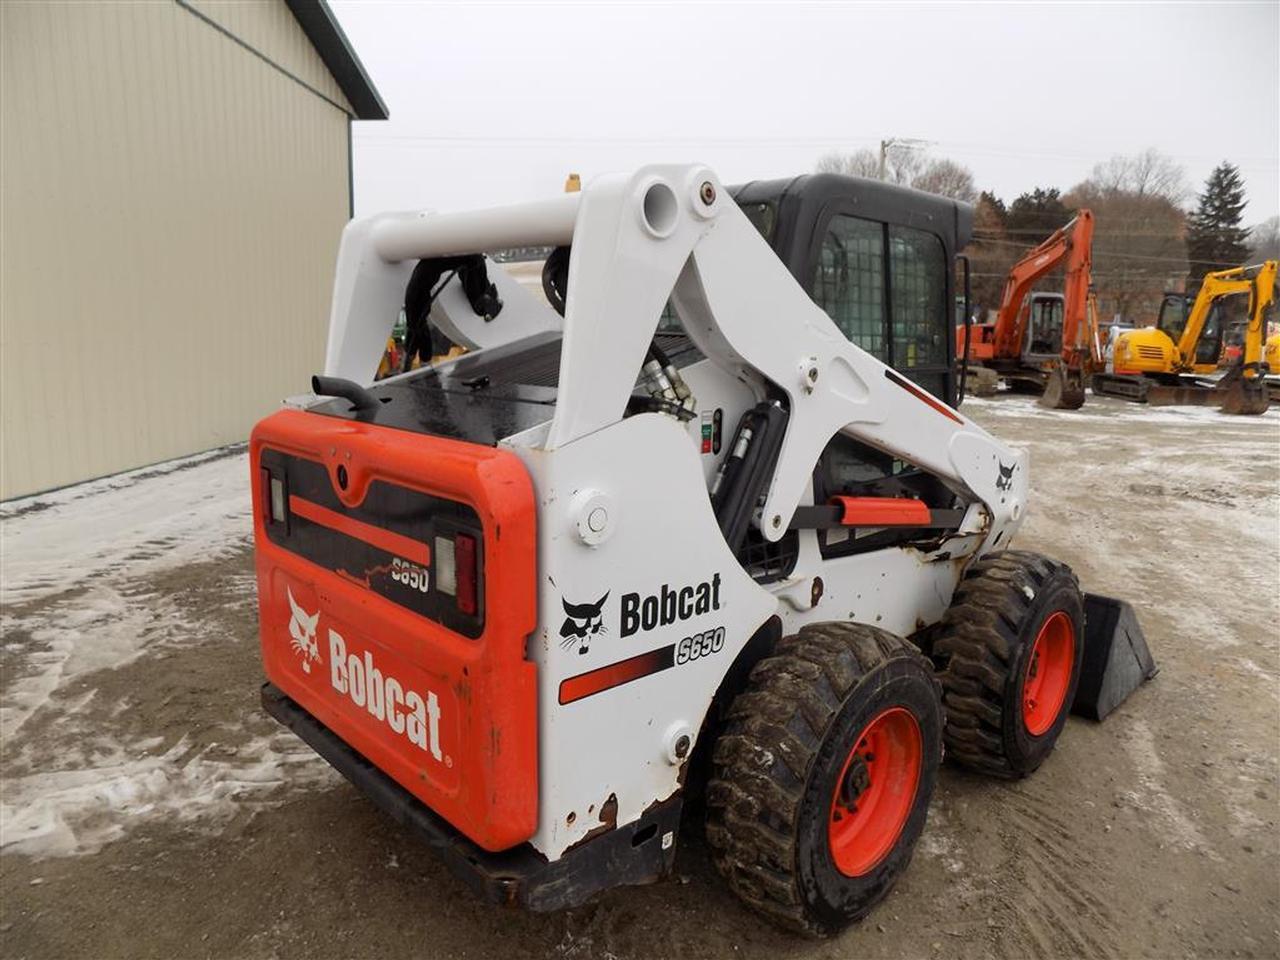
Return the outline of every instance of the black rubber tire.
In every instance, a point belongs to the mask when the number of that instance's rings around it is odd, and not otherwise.
[[[1078,685],[1084,649],[1083,600],[1077,579],[1067,565],[1027,551],[1008,551],[973,563],[958,586],[932,652],[940,673],[946,714],[945,739],[948,758],[977,771],[1004,778],[1022,778],[1039,767],[1052,750],[1064,726]],[[1022,692],[1032,648],[1042,625],[1056,611],[1066,611],[1075,627],[1074,666],[1062,709],[1052,726],[1039,736],[1031,736],[1022,717]]]
[[[714,745],[712,777],[708,785],[706,835],[716,866],[738,898],[779,926],[812,936],[831,936],[862,917],[887,894],[908,865],[925,822],[941,758],[942,713],[940,687],[928,660],[906,640],[874,627],[847,623],[810,624],[780,641],[774,653],[756,665],[743,692],[732,703],[725,729]],[[907,708],[915,718],[921,733],[921,766],[916,794],[899,837],[887,854],[863,877],[847,877],[835,867],[828,840],[828,820],[837,778],[865,725],[882,711],[895,705]]]

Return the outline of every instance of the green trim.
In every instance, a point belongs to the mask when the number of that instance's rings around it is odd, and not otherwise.
[[[284,0],[352,107],[356,120],[386,120],[389,115],[386,106],[337,19],[325,0]]]
[[[346,114],[350,120],[351,110],[331,98],[290,71],[194,7],[186,0],[174,0],[175,4],[210,26],[265,63],[309,92]]]

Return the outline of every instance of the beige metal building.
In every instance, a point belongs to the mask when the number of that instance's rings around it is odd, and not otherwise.
[[[243,440],[252,424],[288,394],[303,392],[322,362],[338,236],[351,211],[351,120],[386,119],[385,107],[323,0],[158,0],[126,3],[95,0],[0,0],[0,499],[7,499]]]

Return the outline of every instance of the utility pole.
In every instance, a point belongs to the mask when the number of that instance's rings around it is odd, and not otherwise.
[[[915,138],[896,138],[892,137],[880,142],[878,173],[878,179],[886,180],[886,165],[888,152],[891,147],[898,146],[910,149],[919,149],[929,146],[933,142]]]

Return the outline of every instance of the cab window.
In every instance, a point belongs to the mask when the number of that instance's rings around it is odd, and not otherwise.
[[[948,348],[952,330],[947,298],[947,261],[942,241],[932,233],[838,213],[829,220],[820,247],[810,294],[849,340],[942,399],[948,400]]]
[[[885,334],[886,309],[885,305],[884,236],[883,223],[845,215],[837,215],[831,218],[821,245],[812,291],[812,298],[831,318],[848,339],[884,362],[888,362],[888,349]]]
[[[774,204],[769,202],[739,204],[741,209],[751,223],[766,241],[772,242],[776,220],[776,210]]]
[[[1188,305],[1187,299],[1180,295],[1167,295],[1162,302],[1157,321],[1157,328],[1167,334],[1175,344],[1180,340],[1187,321]]]
[[[933,234],[912,228],[890,225],[888,229],[892,327],[893,339],[890,363],[924,388],[944,399],[947,368],[947,337],[950,331],[949,314],[946,303],[946,257],[941,241]]]
[[[1031,354],[1057,354],[1061,352],[1064,308],[1065,300],[1056,296],[1049,297],[1032,297],[1029,307],[1030,315],[1029,319],[1027,352]]]

